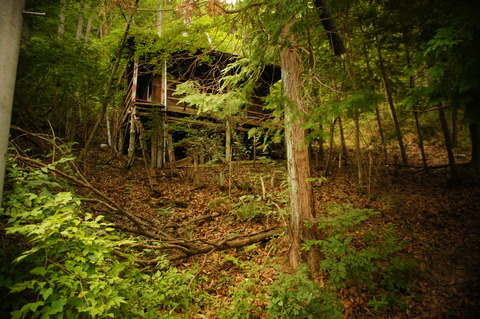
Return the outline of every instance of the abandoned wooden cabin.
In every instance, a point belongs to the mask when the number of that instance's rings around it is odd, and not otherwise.
[[[152,128],[150,146],[152,168],[161,168],[173,154],[168,149],[172,144],[172,131],[165,135],[163,123],[175,122],[193,116],[197,117],[192,122],[199,127],[203,125],[216,125],[225,133],[225,156],[227,160],[231,159],[230,140],[230,126],[225,119],[220,118],[214,114],[200,113],[197,107],[179,101],[181,97],[174,94],[178,85],[187,81],[197,81],[205,93],[220,93],[220,81],[223,75],[223,70],[239,57],[223,52],[215,51],[203,52],[199,51],[194,54],[186,52],[179,52],[173,55],[169,61],[163,61],[159,64],[142,63],[137,60],[130,67],[127,78],[130,84],[128,89],[129,93],[127,100],[127,112],[130,116],[130,142],[129,153],[133,152],[135,135],[134,126],[142,139],[142,124],[148,116],[161,119],[155,123],[162,123]],[[254,89],[254,93],[249,102],[241,113],[235,115],[235,130],[245,130],[262,125],[265,119],[270,118],[270,113],[263,109],[262,98],[268,95],[271,86],[281,78],[280,68],[272,65],[264,66]],[[147,141],[143,141],[142,148],[146,148]]]

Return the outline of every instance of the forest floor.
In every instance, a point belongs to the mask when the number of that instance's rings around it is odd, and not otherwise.
[[[357,188],[356,171],[352,165],[333,169],[325,180],[319,179],[314,182],[317,215],[330,203],[349,204],[354,207],[372,209],[381,213],[368,221],[367,227],[382,232],[390,224],[403,246],[399,254],[415,263],[408,275],[410,290],[403,306],[392,306],[388,311],[375,311],[368,305],[373,293],[358,286],[341,289],[339,293],[344,309],[345,318],[480,318],[480,184],[464,180],[453,182],[448,178],[448,167],[429,170],[395,167],[369,168],[367,187]],[[175,237],[217,243],[233,236],[255,233],[273,227],[285,229],[287,224],[281,213],[287,206],[286,163],[276,161],[258,162],[247,165],[234,165],[232,171],[232,185],[228,186],[228,167],[220,165],[200,168],[195,174],[193,168],[179,168],[173,177],[168,170],[157,170],[155,174],[155,193],[150,192],[148,178],[141,160],[131,169],[122,169],[104,153],[99,152],[95,164],[91,167],[92,184],[139,217],[145,220],[157,219],[172,227],[164,229]],[[287,255],[289,244],[288,235],[279,235],[268,241],[240,248],[223,251],[213,250],[207,254],[171,261],[178,269],[193,268],[201,289],[217,301],[210,309],[201,309],[191,318],[217,318],[221,307],[233,307],[232,301],[236,287],[249,278],[264,287],[272,283],[280,271],[288,271]],[[213,213],[212,218],[202,220],[198,217]],[[258,299],[256,306],[265,307],[265,301]],[[263,318],[262,313],[251,317]],[[315,174],[318,178],[322,173],[316,170]]]

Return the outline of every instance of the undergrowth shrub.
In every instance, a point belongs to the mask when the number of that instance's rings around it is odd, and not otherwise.
[[[265,202],[263,201],[261,196],[257,195],[243,195],[239,197],[239,201],[233,207],[232,213],[237,216],[245,220],[253,219],[258,216],[262,216],[272,215],[276,213],[271,203]]]
[[[408,282],[408,272],[415,265],[408,260],[403,259],[399,253],[402,246],[391,227],[381,227],[377,229],[368,224],[368,220],[379,213],[368,209],[356,209],[350,206],[336,205],[329,207],[326,213],[318,220],[318,224],[309,226],[319,228],[324,236],[321,240],[311,241],[304,245],[303,249],[319,248],[323,258],[319,270],[324,276],[321,284],[312,281],[306,265],[301,265],[295,274],[279,274],[268,287],[259,287],[260,280],[254,278],[250,278],[231,288],[231,303],[220,312],[220,318],[255,318],[267,315],[271,318],[295,319],[312,318],[343,318],[341,301],[338,296],[341,288],[349,288],[356,285],[361,287],[358,291],[365,291],[371,298],[368,304],[373,310],[379,312],[394,306],[403,306],[405,298],[409,298],[413,288]]]
[[[246,278],[240,283],[230,288],[229,293],[231,300],[231,305],[225,305],[216,313],[223,319],[235,319],[239,318],[246,319],[259,318],[264,311],[261,305],[263,304],[266,298],[265,292],[258,278],[250,277],[252,278]]]
[[[265,200],[259,195],[251,195],[249,194],[240,196],[238,202],[234,204],[230,212],[234,215],[239,217],[245,221],[254,219],[258,217],[263,217],[272,218],[278,220],[285,220],[287,217],[287,210],[277,205],[269,198]]]
[[[194,298],[192,292],[194,288],[189,285],[193,274],[179,272],[174,268],[170,268],[164,259],[156,269],[149,273],[143,273],[136,268],[135,260],[141,258],[140,254],[132,251],[128,252],[128,260],[117,258],[113,250],[120,249],[125,250],[124,245],[134,243],[130,240],[121,239],[101,216],[95,217],[88,213],[82,213],[80,202],[71,192],[62,192],[58,183],[51,180],[48,174],[49,167],[36,170],[22,169],[10,160],[8,172],[8,185],[0,215],[3,244],[0,249],[0,254],[2,258],[0,280],[0,314],[10,314],[12,318],[174,318],[188,310]]]
[[[368,289],[372,298],[369,304],[373,309],[388,309],[391,305],[403,306],[402,298],[406,295],[410,294],[413,288],[408,283],[409,270],[415,265],[412,261],[402,259],[399,253],[403,247],[401,242],[395,235],[392,226],[386,226],[378,231],[374,228],[364,224],[368,219],[379,213],[368,209],[356,209],[348,205],[331,205],[324,216],[318,219],[318,227],[324,235],[324,239],[309,242],[303,249],[308,249],[313,246],[317,247],[321,251],[323,258],[320,265],[320,271],[329,275],[326,284],[334,289],[356,285],[363,285]]]
[[[268,302],[268,313],[272,318],[297,319],[305,319],[326,318],[328,319],[343,318],[341,311],[341,305],[334,292],[327,287],[321,287],[310,279],[306,265],[301,265],[296,273],[292,275],[288,274],[282,274],[269,286],[268,291],[270,298]]]

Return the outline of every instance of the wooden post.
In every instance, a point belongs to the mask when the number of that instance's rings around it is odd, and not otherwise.
[[[159,168],[163,168],[164,164],[164,122],[163,115],[158,112],[154,112],[153,117],[153,126],[151,140],[151,168],[154,169]]]
[[[228,185],[229,195],[230,195],[233,182],[232,173],[233,175],[232,156],[231,136],[232,130],[231,124],[232,120],[232,118],[229,114],[226,119],[226,127],[225,148],[225,156],[228,167]]]
[[[167,146],[169,160],[169,164],[171,175],[173,178],[176,172],[176,162],[174,150],[172,137],[171,134],[168,133],[166,134]]]
[[[129,139],[128,156],[128,162],[127,166],[129,167],[133,165],[135,154],[136,136],[136,132],[135,113],[135,106],[133,105],[131,106],[130,123]]]
[[[135,105],[137,93],[138,75],[138,62],[136,59],[134,62],[133,70],[131,94],[130,109],[130,127],[129,136],[128,159],[128,166],[133,165],[135,152],[136,132],[136,124],[135,119],[136,113],[136,109]]]
[[[232,161],[232,155],[231,136],[231,129],[232,131],[231,124],[231,117],[227,115],[226,122],[225,141],[225,154],[226,162],[229,163]]]
[[[9,130],[10,126],[17,67],[19,52],[23,18],[22,14],[24,6],[25,0],[1,0],[0,3],[0,204],[2,199],[5,172],[6,156],[8,148]]]

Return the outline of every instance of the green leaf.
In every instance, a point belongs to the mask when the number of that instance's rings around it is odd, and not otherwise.
[[[65,304],[66,304],[66,301],[64,300],[55,300],[57,301],[53,301],[51,305],[52,305],[52,309],[57,311],[54,313],[58,312],[62,312]]]
[[[82,291],[84,292],[80,292],[77,296],[77,298],[82,298],[90,292],[86,291]]]
[[[47,273],[47,269],[46,269],[43,267],[37,267],[33,269],[30,272],[31,274],[43,276]]]
[[[53,288],[49,287],[51,288],[45,288],[41,289],[40,293],[45,301],[46,300],[47,300],[49,296],[53,293]]]

